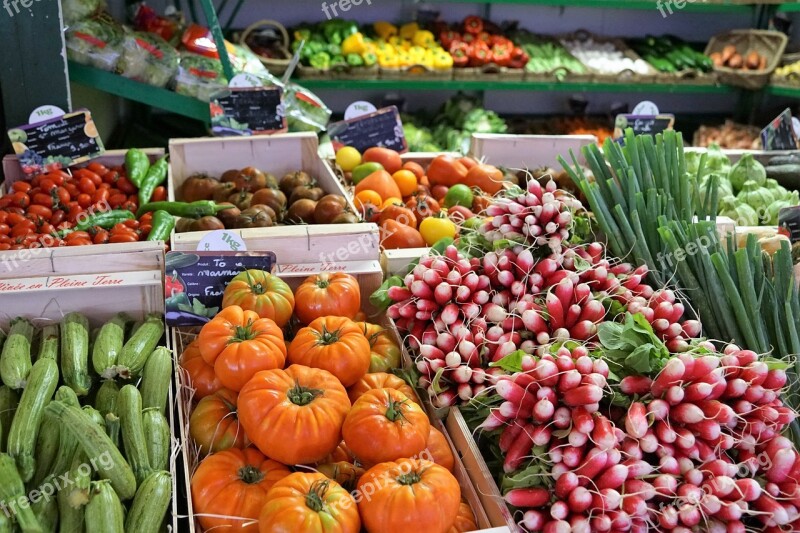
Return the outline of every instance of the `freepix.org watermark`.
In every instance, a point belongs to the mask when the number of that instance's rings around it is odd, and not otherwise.
[[[34,2],[38,2],[42,0],[3,0],[3,7],[7,12],[10,17],[14,17],[14,15],[20,13],[20,5],[26,9],[30,9]]]
[[[341,16],[339,12],[343,13],[349,11],[354,6],[359,6],[366,1],[366,5],[371,5],[371,0],[339,0],[335,1],[331,1],[330,3],[323,1],[321,5],[321,9],[329,21],[333,18]]]
[[[23,495],[14,500],[8,501],[0,501],[0,509],[9,518],[16,514],[19,509],[26,509],[42,500],[47,502],[59,492],[72,486],[75,482],[71,475],[73,471],[69,470],[59,475],[54,475],[37,488],[30,491],[27,495]],[[107,451],[102,454],[80,465],[76,471],[78,475],[88,476],[94,471],[107,471],[113,469],[115,465],[111,454]]]
[[[678,11],[686,7],[687,3],[690,4],[694,3],[698,0],[657,0],[656,7],[662,15],[662,18],[665,18],[669,15],[673,15],[673,5]]]

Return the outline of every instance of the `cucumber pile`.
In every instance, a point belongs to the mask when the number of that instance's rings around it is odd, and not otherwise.
[[[165,329],[162,317],[154,314],[137,323],[122,313],[92,332],[87,316],[70,312],[58,323],[37,329],[27,318],[15,318],[0,336],[0,490],[0,532],[46,533],[55,532],[154,533],[160,530],[171,499],[172,479],[169,469],[171,433],[166,414],[172,367],[171,351],[159,345]]]

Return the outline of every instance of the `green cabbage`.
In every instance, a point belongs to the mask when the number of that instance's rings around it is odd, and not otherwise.
[[[735,190],[737,191],[741,190],[745,183],[749,180],[753,181],[759,186],[764,185],[766,178],[766,170],[762,164],[755,160],[752,154],[746,153],[741,158],[731,169],[728,176]]]

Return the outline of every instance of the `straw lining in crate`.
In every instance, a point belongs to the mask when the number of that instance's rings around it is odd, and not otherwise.
[[[178,415],[177,428],[185,445],[183,456],[184,487],[187,491],[186,496],[190,520],[189,531],[193,533],[201,529],[195,518],[189,488],[192,475],[199,463],[198,449],[192,443],[188,428],[190,414],[193,408],[192,399],[194,392],[188,382],[188,377],[181,367],[175,364]],[[462,488],[462,495],[468,502],[474,513],[477,525],[481,528],[488,528],[490,523],[482,507],[479,496],[470,482],[470,478],[461,460],[462,452],[455,447],[443,424],[434,415],[430,410],[430,405],[424,405],[432,422],[445,436],[455,459],[454,473]],[[368,321],[379,324],[391,331],[397,343],[402,346],[402,341],[397,335],[397,331],[386,317],[375,309],[369,301],[369,297],[380,285],[383,278],[378,261],[371,261],[362,272],[350,272],[358,279],[362,297],[362,308],[368,316]],[[191,328],[173,328],[171,332],[172,344],[176,362],[185,348],[195,338],[199,331],[199,327]],[[316,273],[310,265],[310,272],[299,273],[295,271],[279,272],[278,274],[294,291],[307,275]],[[237,520],[246,520],[241,518],[230,517]]]
[[[753,71],[714,66],[714,70],[721,82],[747,89],[756,90],[765,86],[781,60],[782,54],[789,39],[782,32],[762,30],[732,30],[725,33],[714,36],[709,42],[704,52],[708,57],[713,53],[721,53],[725,46],[732,45],[736,48],[736,52],[744,58],[748,52],[755,51],[767,58],[766,69]]]

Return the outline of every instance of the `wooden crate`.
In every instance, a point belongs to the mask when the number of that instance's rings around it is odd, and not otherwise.
[[[520,135],[498,134],[473,134],[470,150],[471,156],[484,160],[489,164],[515,169],[536,168],[544,166],[556,169],[561,169],[561,165],[556,159],[560,155],[570,162],[569,151],[573,151],[580,162],[584,162],[580,151],[583,146],[597,144],[598,140],[594,135]]]
[[[193,408],[192,399],[193,392],[188,383],[187,377],[179,366],[175,364],[175,377],[178,393],[177,409],[178,413],[177,428],[181,436],[185,452],[182,456],[181,472],[183,476],[182,485],[187,491],[177,496],[188,508],[187,514],[190,518],[188,529],[192,533],[202,530],[195,518],[191,497],[188,491],[191,477],[199,462],[197,450],[192,447],[188,431],[188,421]],[[448,435],[444,424],[429,412],[432,423],[446,436],[456,460],[454,473],[462,488],[462,494],[472,508],[478,525],[484,533],[495,532],[487,529],[491,524],[483,509],[480,498],[473,485],[461,459],[461,452]],[[383,276],[378,262],[374,260],[361,265],[360,270],[353,265],[346,271],[357,278],[362,294],[362,308],[368,316],[370,321],[384,325],[394,332],[396,341],[401,344],[402,340],[396,336],[396,328],[392,328],[385,316],[378,312],[369,302],[369,294],[381,284]],[[293,290],[302,282],[305,277],[319,272],[314,270],[315,265],[294,265],[291,269],[277,270],[277,275],[291,286]],[[171,334],[176,360],[187,345],[196,337],[199,328],[173,328]]]
[[[5,308],[0,324],[4,329],[12,317],[22,316],[29,318],[38,326],[61,320],[67,312],[80,312],[87,316],[92,327],[98,327],[118,313],[123,311],[138,321],[150,313],[164,313],[164,293],[163,248],[159,243],[143,242],[114,245],[117,253],[109,254],[103,250],[103,246],[72,247],[45,249],[42,255],[27,260],[23,267],[13,270],[0,281],[0,298]],[[177,490],[179,478],[175,469],[179,462],[180,447],[177,441],[177,412],[175,408],[174,391],[171,386],[169,397],[170,408],[167,414],[173,437],[173,451],[170,466],[173,482],[173,495],[168,522],[173,532],[180,531],[179,518],[184,512],[178,508]],[[167,335],[168,347],[171,339]]]

